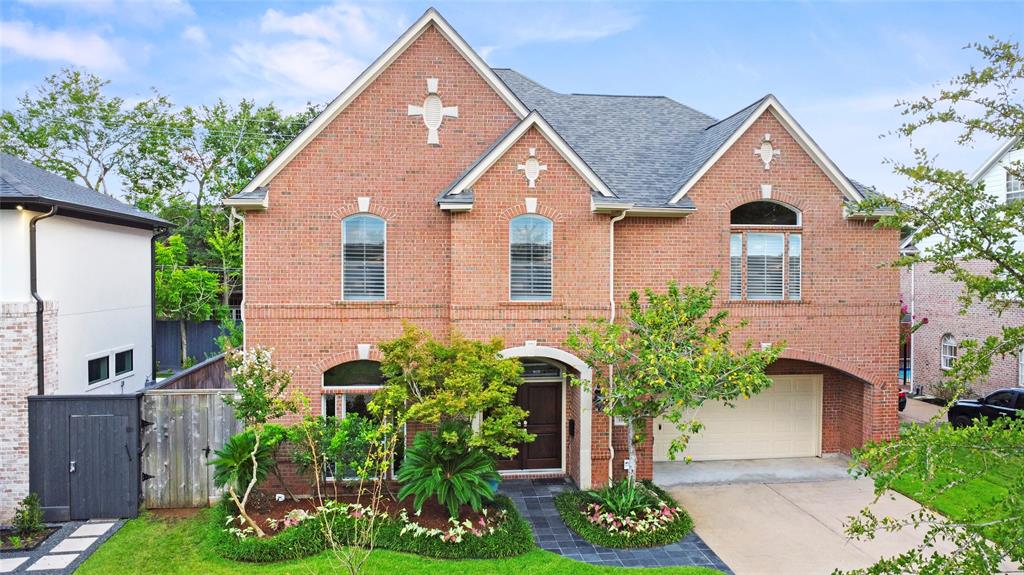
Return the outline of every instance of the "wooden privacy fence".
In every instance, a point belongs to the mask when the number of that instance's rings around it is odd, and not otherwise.
[[[236,419],[232,408],[223,402],[223,398],[234,393],[234,389],[154,389],[146,392],[142,400],[143,431],[142,436],[143,454],[141,460],[143,475],[143,498],[147,508],[161,508],[206,507],[223,492],[213,485],[213,468],[207,464],[231,436],[242,431],[242,423]]]

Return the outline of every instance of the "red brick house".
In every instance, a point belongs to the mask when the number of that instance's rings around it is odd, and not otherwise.
[[[294,382],[309,396],[322,396],[321,409],[337,416],[362,409],[379,380],[377,342],[397,336],[407,320],[443,338],[456,331],[473,338],[503,337],[509,355],[526,362],[526,377],[518,400],[531,412],[528,426],[538,437],[516,461],[502,462],[507,474],[568,475],[581,486],[597,485],[623,473],[626,433],[594,409],[590,391],[566,385],[566,372],[590,379],[593,370],[564,349],[570,328],[591,317],[614,318],[632,289],[703,282],[720,270],[721,306],[750,323],[740,335],[757,343],[786,340],[785,357],[770,368],[777,384],[734,409],[706,407],[702,413],[708,429],[691,444],[695,459],[725,459],[820,455],[840,452],[897,432],[896,373],[898,341],[898,275],[879,264],[897,257],[897,232],[875,229],[870,218],[852,216],[847,206],[869,192],[843,175],[771,94],[724,119],[715,119],[667,98],[558,94],[509,69],[490,69],[437,12],[430,9],[241,192],[224,203],[245,213],[245,344],[273,347],[277,362],[294,371]],[[638,462],[640,476],[652,476],[653,461],[664,458],[670,427],[654,423]]]

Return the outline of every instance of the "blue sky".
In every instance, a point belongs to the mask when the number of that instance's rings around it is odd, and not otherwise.
[[[666,95],[713,116],[724,117],[769,92],[774,93],[841,168],[851,176],[895,194],[903,184],[881,160],[908,157],[908,143],[878,136],[898,125],[900,119],[892,103],[934,91],[934,84],[966,70],[978,58],[961,47],[991,35],[1019,40],[1024,33],[1024,3],[765,3],[439,3],[434,5],[491,65],[516,69],[555,90],[567,92]],[[338,93],[429,6],[422,3],[209,2],[178,0],[154,2],[38,0],[2,0],[0,11],[0,99],[6,109],[45,75],[74,64],[111,80],[111,91],[130,99],[146,95],[152,86],[181,105],[250,98],[297,110],[307,101],[324,102]],[[991,141],[966,151],[948,146],[949,134],[935,131],[916,141],[941,155],[945,164],[971,171],[995,148]]]

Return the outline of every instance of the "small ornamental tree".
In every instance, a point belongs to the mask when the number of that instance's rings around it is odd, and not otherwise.
[[[260,477],[267,474],[259,468],[259,454],[267,423],[296,410],[295,401],[284,397],[291,380],[291,373],[273,366],[271,350],[260,347],[254,347],[247,350],[231,350],[226,355],[226,363],[230,370],[229,376],[236,389],[236,395],[223,398],[226,403],[233,407],[235,416],[244,423],[246,432],[253,435],[251,467],[247,467],[246,477],[250,480],[244,485],[227,482],[229,496],[236,505],[241,516],[260,538],[265,535],[260,526],[250,518],[246,511],[248,500]]]
[[[592,384],[602,410],[607,416],[625,420],[629,440],[629,481],[636,481],[636,446],[645,440],[644,421],[649,418],[663,417],[676,426],[682,434],[672,441],[668,452],[671,458],[684,451],[690,435],[703,428],[697,417],[698,409],[707,401],[731,402],[754,395],[771,385],[764,369],[778,358],[782,345],[755,350],[750,342],[738,347],[731,342],[733,328],[726,324],[727,311],[712,312],[716,292],[713,279],[703,286],[685,286],[681,292],[676,283],[669,283],[665,294],[646,289],[644,302],[637,292],[630,293],[626,325],[596,319],[570,333],[566,345],[591,366],[609,366],[606,374],[599,376],[597,368]]]
[[[514,457],[519,445],[535,438],[522,426],[528,413],[513,403],[521,379],[522,365],[516,358],[504,358],[499,355],[504,346],[499,338],[487,343],[469,340],[454,333],[449,344],[438,342],[421,329],[407,325],[399,338],[380,344],[382,355],[381,369],[386,381],[384,387],[375,393],[369,408],[376,414],[389,413],[399,422],[413,421],[428,424],[458,421],[470,424],[479,416],[479,421],[468,440],[468,446],[481,448],[498,457]]]

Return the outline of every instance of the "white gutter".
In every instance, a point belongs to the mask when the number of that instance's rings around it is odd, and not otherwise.
[[[914,386],[915,372],[914,359],[916,347],[915,346],[915,332],[913,329],[915,318],[916,298],[915,275],[915,266],[912,262],[909,267],[910,275],[910,301],[911,329],[909,345],[909,353],[910,375],[909,380],[911,392],[916,388]]]
[[[615,223],[625,218],[627,214],[627,210],[623,210],[619,215],[611,218],[609,230],[609,292],[610,311],[609,324],[614,324],[616,317],[616,308],[614,284],[614,268],[615,234],[614,236]],[[610,455],[608,466],[608,481],[610,486],[613,480],[614,462],[615,451],[613,446],[614,419],[609,418],[609,423],[608,444]],[[609,386],[611,386],[613,381],[613,366],[609,364],[608,368]]]

